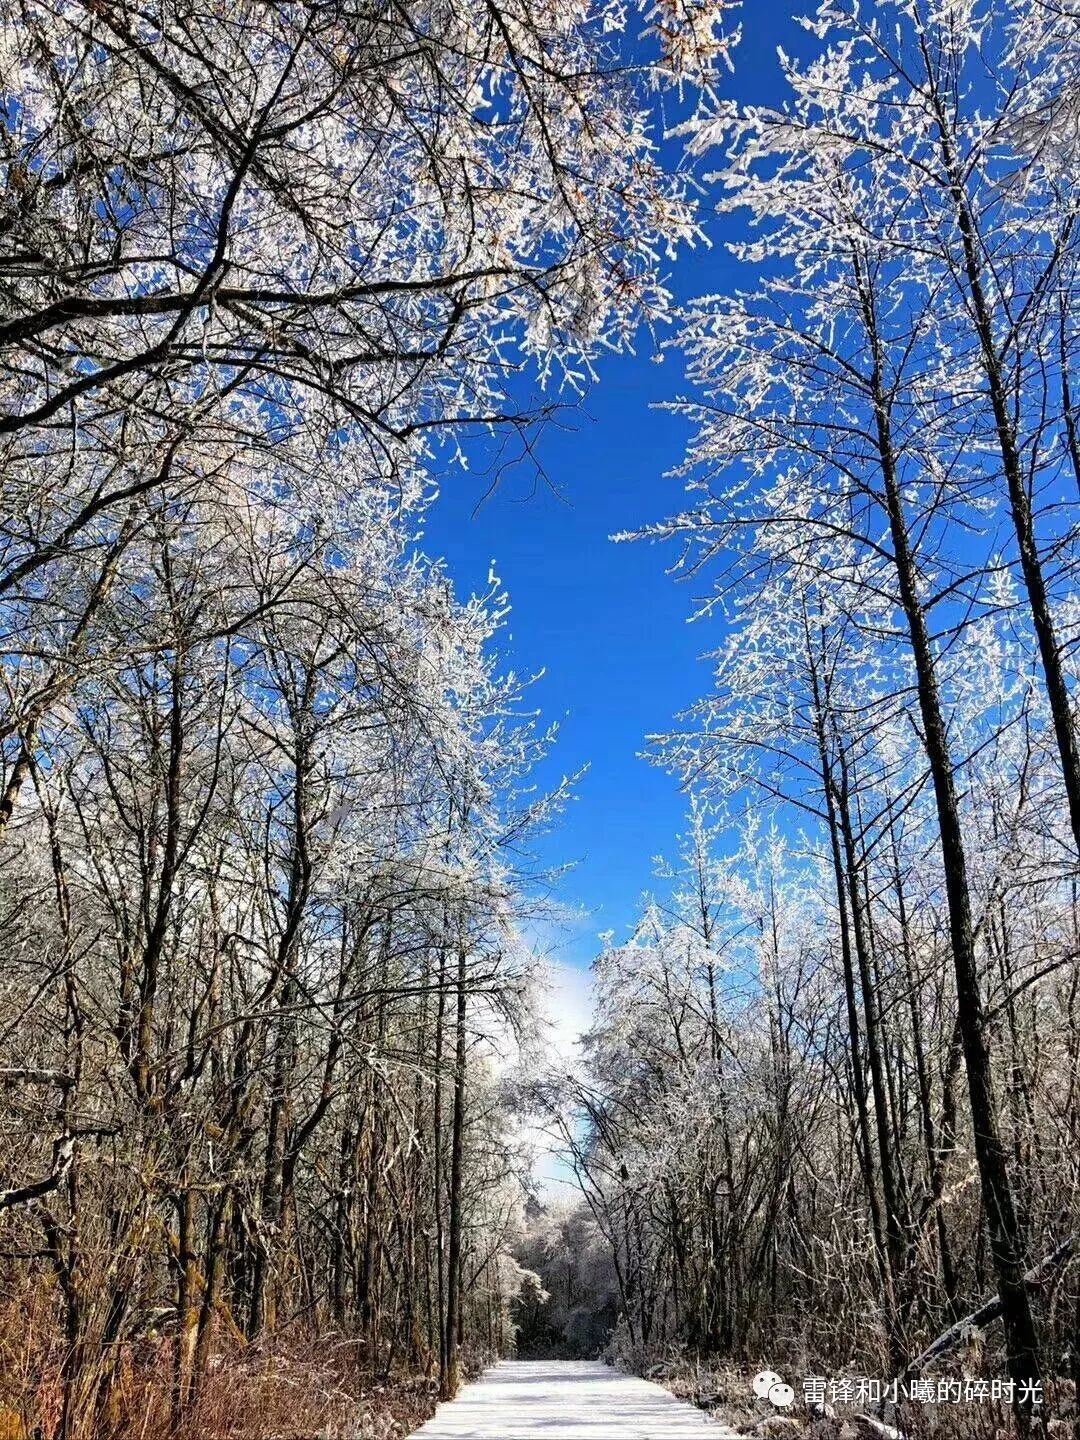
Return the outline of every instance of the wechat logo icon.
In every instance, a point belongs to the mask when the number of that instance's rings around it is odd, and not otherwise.
[[[767,1398],[776,1408],[787,1408],[794,1402],[794,1390],[775,1371],[763,1370],[754,1377],[752,1385],[755,1396],[762,1399]]]

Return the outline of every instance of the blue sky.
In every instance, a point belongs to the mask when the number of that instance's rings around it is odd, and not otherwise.
[[[451,470],[426,527],[424,549],[445,557],[460,592],[483,589],[492,558],[514,606],[502,647],[508,665],[522,672],[546,670],[534,696],[547,721],[558,720],[562,734],[544,774],[549,780],[589,763],[576,800],[541,849],[545,863],[577,862],[560,884],[558,898],[583,916],[560,930],[553,958],[574,965],[588,965],[596,951],[598,932],[612,928],[623,939],[652,880],[654,856],[673,852],[686,805],[675,778],[640,758],[647,734],[667,727],[673,715],[707,689],[710,669],[698,658],[721,638],[716,624],[687,623],[694,591],[665,573],[675,554],[653,544],[611,544],[609,535],[661,518],[681,505],[681,485],[664,473],[680,461],[689,432],[683,419],[649,408],[683,390],[680,358],[672,352],[657,364],[651,338],[643,334],[638,355],[609,357],[599,365],[600,380],[563,428],[546,429],[537,451],[551,486],[540,485],[526,466],[506,477],[477,511],[488,479]],[[782,95],[776,44],[795,50],[800,36],[791,21],[745,10],[743,40],[727,92],[735,98],[775,104]],[[679,299],[753,282],[724,249],[724,237],[738,231],[739,219],[707,222],[713,248],[687,251],[671,269],[669,281]]]

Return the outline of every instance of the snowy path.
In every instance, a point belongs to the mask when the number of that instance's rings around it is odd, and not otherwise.
[[[503,1362],[488,1370],[478,1381],[463,1388],[455,1400],[440,1407],[434,1418],[415,1432],[416,1440],[711,1440],[721,1440],[734,1434],[707,1420],[701,1411],[676,1399],[655,1384],[623,1374],[599,1362]]]

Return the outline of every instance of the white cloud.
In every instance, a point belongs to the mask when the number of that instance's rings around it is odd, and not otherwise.
[[[591,1027],[593,1003],[591,973],[581,968],[559,960],[548,960],[547,965],[548,974],[542,1006],[549,1031],[554,1064],[567,1070],[577,1070],[581,1058],[580,1039]]]
[[[576,1073],[582,1069],[581,1038],[591,1028],[593,1007],[591,973],[586,969],[561,960],[547,958],[540,981],[540,1004],[544,1033],[539,1047],[547,1066],[557,1075]],[[549,1201],[567,1195],[569,1189],[577,1189],[572,1169],[560,1151],[560,1142],[540,1121],[526,1128],[527,1137],[536,1154],[533,1176],[537,1192],[541,1198]]]

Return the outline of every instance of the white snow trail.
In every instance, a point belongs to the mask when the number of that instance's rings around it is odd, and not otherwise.
[[[659,1386],[624,1374],[599,1362],[504,1361],[485,1372],[479,1380],[464,1387],[455,1400],[440,1406],[434,1418],[414,1433],[415,1440],[710,1440],[727,1440],[735,1434],[708,1420],[702,1412],[670,1395]]]

